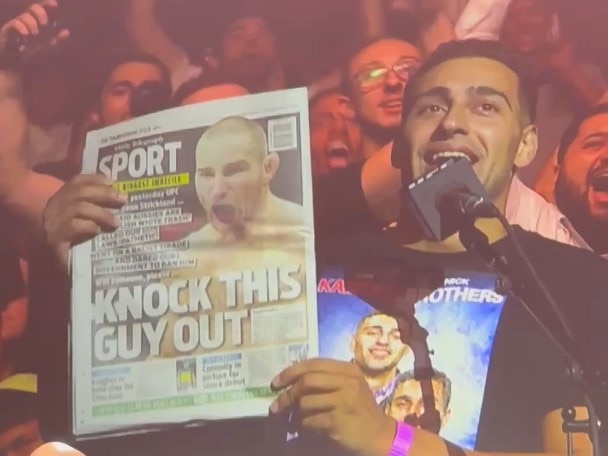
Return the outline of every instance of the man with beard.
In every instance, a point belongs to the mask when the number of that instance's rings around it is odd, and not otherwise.
[[[385,400],[392,394],[398,374],[398,364],[409,351],[409,347],[402,342],[401,335],[396,319],[391,316],[375,312],[363,318],[357,327],[351,343],[351,349],[353,353],[353,361],[361,370],[364,374],[367,382],[374,394],[375,399],[379,403]]]
[[[601,255],[608,255],[608,104],[600,104],[573,121],[564,134],[557,155],[558,164],[557,179],[555,185],[555,198],[558,208],[568,217],[575,228],[594,251]]]
[[[397,377],[393,392],[384,405],[385,413],[398,421],[408,423],[419,428],[419,419],[425,412],[421,382],[416,377],[414,371],[407,371]],[[439,413],[441,424],[442,428],[450,417],[450,404],[452,393],[452,383],[445,373],[434,370],[431,379],[436,409]]]
[[[215,45],[220,67],[233,79],[252,93],[264,92],[283,89],[293,85],[286,75],[278,54],[276,35],[258,8],[233,7],[234,11],[219,14],[218,22],[224,26],[219,41]],[[174,89],[178,87],[191,78],[199,76],[201,72],[210,70],[214,66],[206,62],[191,62],[185,51],[175,44],[157,21],[155,14],[157,0],[131,0],[130,12],[127,16],[128,29],[132,34],[132,38],[139,48],[156,56],[164,62],[171,71]]]
[[[360,152],[361,134],[359,125],[350,99],[340,91],[336,89],[322,92],[309,101],[309,107],[312,171],[314,176],[325,175],[334,170],[344,168],[350,163],[357,161],[361,158]]]
[[[405,86],[412,75],[420,65],[421,58],[419,50],[410,43],[395,39],[378,39],[364,47],[351,58],[345,71],[346,77],[345,86],[354,106],[359,121],[361,125],[362,137],[361,153],[364,158],[371,157],[395,138],[401,119],[402,104],[401,99]]]
[[[240,84],[252,93],[266,92],[286,88],[290,86],[278,55],[276,36],[271,29],[268,21],[253,11],[251,14],[242,14],[231,22],[221,39],[220,63],[221,67]]]

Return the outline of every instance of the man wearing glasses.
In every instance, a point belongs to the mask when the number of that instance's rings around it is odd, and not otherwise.
[[[345,83],[362,127],[362,153],[365,158],[369,158],[393,140],[400,124],[402,107],[402,94],[407,82],[410,77],[420,65],[421,58],[419,50],[411,44],[397,39],[378,39],[364,47],[350,59],[345,72]]]

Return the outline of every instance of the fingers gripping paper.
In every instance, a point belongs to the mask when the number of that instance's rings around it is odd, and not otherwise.
[[[74,434],[80,436],[200,420],[223,419],[266,414],[273,395],[268,387],[273,376],[293,362],[317,354],[315,274],[307,99],[305,88],[278,93],[255,95],[185,107],[146,116],[89,134],[83,159],[83,173],[102,173],[114,180],[116,189],[128,195],[128,203],[117,213],[121,228],[73,248],[72,349]]]

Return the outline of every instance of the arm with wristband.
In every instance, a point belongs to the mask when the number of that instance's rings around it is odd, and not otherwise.
[[[492,453],[461,450],[434,434],[397,421],[385,415],[377,405],[360,369],[353,363],[322,359],[309,359],[286,369],[273,380],[271,387],[280,392],[269,410],[271,414],[285,414],[298,407],[301,429],[323,434],[349,452],[358,456],[450,456],[464,453],[468,456],[529,456],[535,455],[559,456],[559,453]]]

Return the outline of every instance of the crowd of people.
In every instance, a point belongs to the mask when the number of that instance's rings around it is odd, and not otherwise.
[[[174,41],[158,19],[156,0],[127,0],[124,15],[130,47],[104,55],[77,107],[59,101],[73,99],[64,65],[64,50],[75,37],[69,25],[56,20],[63,0],[43,0],[32,4],[0,26],[0,192],[2,202],[0,300],[0,455],[28,456],[45,442],[69,439],[68,329],[70,309],[69,246],[118,227],[111,209],[123,207],[125,200],[103,176],[79,174],[86,133],[163,109],[307,85],[309,96],[310,138],[318,261],[342,261],[346,254],[324,246],[349,236],[372,235],[425,254],[411,256],[423,264],[454,260],[448,254],[464,250],[456,237],[437,245],[418,239],[399,198],[402,184],[429,171],[446,154],[468,158],[491,198],[512,225],[517,225],[528,249],[546,261],[540,275],[550,279],[554,292],[578,307],[565,310],[586,346],[595,353],[606,340],[599,329],[608,322],[605,301],[608,268],[599,257],[608,253],[608,85],[599,68],[578,60],[571,40],[561,28],[555,0],[432,1],[416,0],[359,0],[349,3],[358,33],[347,56],[320,74],[293,71],[282,55],[276,21],[270,21],[262,2],[247,2],[217,20],[222,31],[201,46],[197,59]],[[335,446],[363,456],[388,454],[395,435],[394,420],[425,412],[414,372],[398,372],[391,365],[392,393],[379,400],[366,383],[363,364],[307,360],[279,374],[272,385],[281,392],[271,410],[278,414],[296,404],[308,406],[302,426],[330,438]],[[550,393],[543,390],[543,383],[562,368],[558,356],[519,311],[509,311],[504,330],[525,333],[524,341],[503,338],[499,351],[505,360],[493,377],[547,368],[535,378],[511,376],[511,386],[487,386],[494,402],[483,415],[476,451],[567,454],[556,398],[570,395],[561,383]],[[86,455],[160,451],[165,439],[151,436],[135,441],[111,441],[82,445]],[[431,433],[415,432],[411,454],[446,454],[443,441]],[[449,419],[451,380],[436,370],[431,379],[441,393],[438,403],[442,422]],[[205,453],[200,440],[191,444],[200,454],[231,454],[239,440],[218,438]],[[511,248],[496,221],[483,221],[481,227],[490,240],[504,250]],[[230,428],[253,442],[261,432],[245,423]],[[578,434],[573,441],[580,454],[590,454],[588,437]],[[517,391],[529,380],[528,390],[538,387],[538,403]],[[33,454],[41,456],[63,450],[47,445]],[[506,346],[529,353],[517,360]],[[317,405],[320,394],[329,399],[331,405]],[[187,445],[179,435],[172,445]],[[582,289],[587,303],[576,302]],[[366,240],[349,250],[363,250]],[[197,150],[197,163],[207,158]],[[501,419],[499,409],[510,409]],[[355,405],[348,397],[362,398]]]

